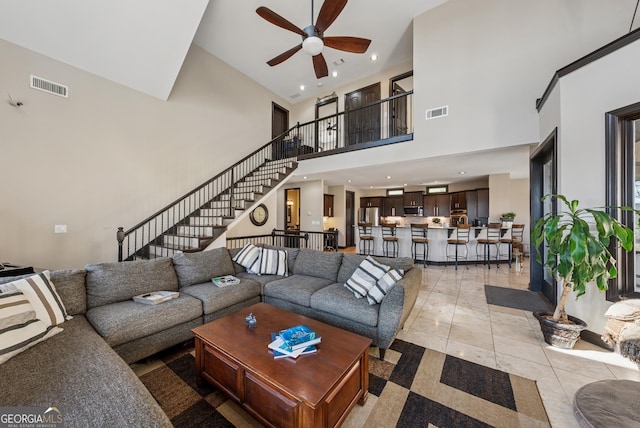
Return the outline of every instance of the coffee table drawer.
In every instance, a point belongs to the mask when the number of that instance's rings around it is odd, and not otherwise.
[[[208,381],[216,385],[239,401],[241,401],[239,387],[241,381],[242,371],[241,366],[233,360],[228,358],[224,355],[206,344],[204,344],[203,356],[202,375]]]
[[[327,426],[331,427],[336,426],[347,416],[347,410],[351,408],[362,395],[363,386],[361,380],[361,365],[359,360],[353,366],[347,374],[326,399],[327,413]]]
[[[265,382],[259,377],[248,371],[245,371],[245,395],[244,404],[247,408],[266,420],[273,426],[282,427],[294,427],[299,425],[297,422],[299,418],[298,412],[300,403],[293,398],[286,395],[279,390]]]

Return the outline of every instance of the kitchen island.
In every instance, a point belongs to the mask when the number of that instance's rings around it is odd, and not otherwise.
[[[438,264],[453,264],[454,260],[447,257],[447,241],[451,235],[455,237],[456,227],[428,226],[429,252],[428,262]],[[484,250],[481,244],[476,250],[477,240],[487,238],[487,227],[470,227],[467,260],[475,263],[477,259],[481,264]],[[398,239],[398,257],[412,257],[412,243],[411,226],[396,226],[396,235]],[[373,238],[372,255],[384,256],[381,226],[372,226],[372,232]],[[508,244],[502,243],[500,247],[500,256],[498,260],[502,262],[508,262]],[[511,228],[503,227],[501,231],[502,238],[511,238]],[[356,250],[360,254],[359,230],[356,226]],[[422,262],[422,245],[417,245],[417,260]],[[490,244],[491,261],[495,263],[495,246]],[[459,261],[464,259],[464,250],[459,248]],[[454,255],[455,247],[451,246],[450,255]]]

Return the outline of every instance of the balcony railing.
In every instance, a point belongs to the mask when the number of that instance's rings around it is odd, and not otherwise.
[[[322,232],[303,231],[293,230],[283,230],[275,229],[269,234],[235,237],[227,237],[226,241],[226,245],[228,249],[241,248],[250,243],[256,245],[269,245],[296,248],[305,248],[323,251],[337,251],[338,231]]]
[[[368,148],[413,139],[413,90],[357,108],[322,117],[312,121],[295,125],[280,139],[274,141],[274,149],[285,157],[299,157],[303,159]]]

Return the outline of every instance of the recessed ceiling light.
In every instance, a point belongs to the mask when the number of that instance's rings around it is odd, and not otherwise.
[[[378,56],[377,54],[373,54],[370,56],[370,60],[372,61],[376,61],[378,60]]]
[[[352,181],[350,178],[348,181],[347,179],[348,183],[349,183],[353,182]]]
[[[466,171],[459,171],[458,174],[461,175],[465,175],[466,173]]]
[[[307,180],[305,179],[309,178],[307,176],[303,176],[303,179]]]
[[[345,61],[345,60],[341,58],[337,60],[332,63],[337,66],[338,66],[346,62]]]
[[[318,87],[322,87],[323,86],[323,82],[320,82],[320,80],[317,84]]]
[[[305,90],[305,86],[304,85],[300,85],[300,90],[303,91]]]
[[[405,183],[404,182],[403,186],[407,186],[409,184]]]
[[[334,70],[332,73],[332,75],[335,79],[336,76],[337,78],[339,74],[338,72]]]
[[[390,179],[393,178],[389,175],[385,177],[388,179]]]

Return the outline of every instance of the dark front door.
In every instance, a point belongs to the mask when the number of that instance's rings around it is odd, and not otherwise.
[[[381,117],[380,104],[375,102],[380,101],[381,91],[379,83],[351,92],[345,95],[346,129],[346,145],[358,144],[380,140]]]
[[[555,199],[547,198],[543,204],[540,199],[547,194],[557,194],[557,131],[554,131],[538,148],[532,155],[530,159],[530,192],[531,224],[532,228],[535,221],[550,212],[556,212]],[[530,248],[530,290],[535,291],[540,291],[555,305],[557,301],[557,285],[555,280],[543,266],[536,261],[536,248]],[[546,242],[543,246],[541,255],[543,264],[547,255]]]
[[[275,103],[272,103],[272,137],[273,141],[272,146],[272,155],[274,160],[285,158],[285,152],[283,144],[283,135],[289,128],[289,111],[280,106]]]
[[[392,100],[391,105],[392,112],[390,116],[391,122],[390,130],[392,131],[390,137],[408,134],[407,101],[407,96],[402,96],[399,98]],[[405,94],[406,92],[397,82],[393,82],[392,96]]]
[[[355,246],[355,193],[350,191],[346,191],[345,212],[346,217],[346,221],[345,246],[348,247]]]

